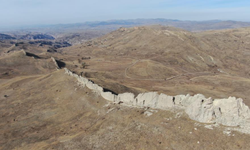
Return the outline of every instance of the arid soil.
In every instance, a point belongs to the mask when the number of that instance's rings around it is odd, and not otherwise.
[[[224,127],[219,127],[212,130],[206,128],[201,124],[191,120],[181,112],[177,113],[168,111],[163,111],[144,108],[132,108],[110,103],[85,88],[80,88],[72,77],[65,75],[63,69],[50,74],[38,76],[17,77],[11,81],[5,82],[1,85],[1,120],[0,141],[1,149],[97,149],[247,149],[249,146],[249,136],[236,132],[232,132],[230,136],[223,134]]]
[[[250,56],[247,52],[250,50],[249,39],[250,30],[247,28],[216,31],[210,31],[194,33],[171,27],[153,26],[147,27],[123,28],[99,38],[81,45],[66,48],[62,50],[63,54],[72,56],[73,60],[78,60],[68,62],[68,64],[73,64],[79,67],[68,67],[72,70],[78,73],[83,73],[96,82],[101,84],[102,81],[114,82],[142,91],[157,91],[171,95],[184,94],[192,94],[201,93],[208,97],[216,98],[220,98],[232,96],[240,97],[244,99],[245,103],[250,104],[250,99],[248,98],[249,88],[249,65]],[[81,67],[82,61],[88,65],[83,70]],[[91,59],[82,59],[83,55],[85,57],[91,57]],[[115,89],[111,89],[117,92]]]
[[[78,74],[84,76],[110,91],[117,93],[131,92],[135,94],[148,91],[154,91],[171,95],[200,93],[213,98],[222,98],[233,96],[242,98],[246,104],[250,107],[250,99],[248,95],[250,87],[250,76],[249,72],[250,48],[249,40],[250,29],[246,28],[194,33],[171,27],[152,26],[148,27],[121,28],[102,37],[74,46],[59,49],[56,53],[47,53],[47,47],[35,47],[31,45],[26,45],[25,53],[19,48],[10,44],[1,43],[0,55],[0,149],[6,150],[15,149],[63,149],[67,150],[78,149],[169,149],[177,150],[184,149],[245,149],[249,149],[249,135],[234,131],[228,132],[226,127],[220,126],[209,129],[207,125],[190,120],[181,110],[166,111],[149,108],[134,108],[111,103],[86,88],[79,87],[75,78],[65,75],[63,69],[59,69],[51,57],[55,58],[59,68],[65,67]]]

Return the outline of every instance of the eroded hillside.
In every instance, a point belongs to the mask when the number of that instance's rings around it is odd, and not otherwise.
[[[74,73],[82,76],[103,87],[103,92],[109,92],[115,95],[127,92],[133,93],[136,98],[139,93],[146,92],[164,93],[170,96],[185,94],[195,95],[199,93],[211,98],[211,102],[214,98],[226,98],[233,96],[243,99],[245,104],[250,105],[250,100],[248,96],[250,87],[249,70],[249,54],[250,50],[249,39],[250,28],[246,28],[229,30],[211,31],[195,33],[171,27],[155,26],[143,27],[121,28],[102,37],[74,46],[63,48],[58,48],[56,52],[48,52],[47,47],[29,43],[25,43],[17,46],[10,42],[1,42],[0,71],[0,136],[0,149],[116,149],[224,149],[249,149],[249,135],[231,130],[227,126],[215,124],[205,124],[195,121],[198,116],[187,115],[182,109],[164,110],[157,109],[150,107],[132,107],[121,102],[114,103],[106,100],[99,94],[80,85],[75,78],[67,75],[60,68],[66,67]],[[24,52],[21,46],[27,46]],[[221,108],[215,109],[222,113]],[[206,99],[205,103],[211,104]],[[175,100],[170,101],[175,104]],[[219,105],[223,105],[222,100]],[[244,107],[239,104],[239,108]]]
[[[212,129],[189,119],[182,111],[178,113],[147,108],[133,108],[111,103],[105,100],[90,90],[78,86],[75,78],[66,75],[63,69],[50,74],[37,76],[22,77],[18,77],[13,80],[2,83],[0,92],[1,110],[0,139],[0,149],[59,149],[63,150],[78,149],[191,149],[202,149],[205,147],[208,149],[247,149],[249,146],[249,136],[236,132],[230,132],[230,136],[223,134],[225,127],[221,127]]]
[[[155,26],[148,27],[121,28],[102,37],[85,43],[79,46],[74,46],[63,50],[63,54],[74,56],[79,59],[89,65],[86,69],[70,68],[79,73],[83,71],[92,79],[97,82],[110,81],[114,81],[125,86],[137,88],[140,91],[156,91],[174,95],[181,94],[191,94],[202,93],[208,97],[221,98],[231,96],[241,97],[245,99],[247,104],[249,100],[247,94],[249,90],[249,69],[248,62],[250,59],[248,53],[249,48],[248,40],[249,28],[236,29],[232,30],[211,31],[194,33],[171,27]],[[81,56],[90,56],[92,59],[85,60],[81,60]],[[102,79],[98,78],[100,73]]]

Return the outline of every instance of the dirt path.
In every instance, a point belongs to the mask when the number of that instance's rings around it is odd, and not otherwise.
[[[136,61],[126,68],[124,74],[125,78],[126,78],[133,79],[127,75],[127,73],[128,69],[135,65],[137,62],[142,61],[140,60],[136,60]]]

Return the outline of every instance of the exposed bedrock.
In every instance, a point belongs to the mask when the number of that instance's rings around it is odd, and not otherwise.
[[[216,123],[228,126],[240,126],[242,127],[250,124],[250,118],[249,107],[244,104],[242,99],[240,98],[231,97],[223,99],[217,99],[207,98],[201,94],[197,94],[193,96],[188,95],[183,95],[169,96],[165,94],[159,94],[155,92],[140,93],[137,97],[132,93],[124,93],[116,95],[110,92],[104,92],[103,88],[83,77],[75,74],[65,68],[65,73],[76,78],[79,84],[84,87],[87,86],[87,87],[103,97],[105,99],[117,103],[122,103],[126,105],[137,107],[149,107],[157,109],[169,110],[174,108],[183,109],[191,119],[204,123]]]

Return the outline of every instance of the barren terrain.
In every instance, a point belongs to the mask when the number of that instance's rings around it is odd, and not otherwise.
[[[248,105],[250,100],[248,99],[249,79],[249,56],[247,52],[250,48],[248,44],[248,35],[250,32],[249,28],[236,29],[232,30],[211,31],[196,33],[189,32],[179,29],[168,27],[152,26],[150,27],[122,28],[105,36],[78,46],[75,46],[63,49],[63,54],[74,56],[87,64],[86,69],[70,68],[78,73],[83,72],[89,77],[98,83],[100,82],[114,80],[118,83],[126,86],[135,88],[141,91],[156,91],[172,95],[181,94],[192,94],[201,93],[208,97],[219,98],[234,96],[243,98]],[[87,56],[92,59],[81,60],[81,56]],[[81,66],[81,64],[76,65]]]
[[[175,113],[173,112],[143,108],[132,108],[110,103],[87,89],[79,87],[74,79],[64,74],[63,69],[46,75],[19,77],[1,84],[0,95],[7,95],[7,97],[1,96],[1,125],[0,148],[4,149],[97,149],[193,149],[247,149],[249,146],[249,136],[236,132],[232,132],[230,136],[223,134],[224,127],[220,127],[212,129],[205,128],[204,125],[191,120],[182,112]]]
[[[107,90],[117,94],[127,92],[137,94],[142,92],[153,91],[170,95],[187,94],[193,95],[199,93],[203,94],[207,97],[218,98],[226,98],[230,96],[241,97],[249,107],[250,99],[248,95],[250,87],[250,76],[249,72],[250,48],[249,40],[250,36],[250,28],[245,28],[198,32],[191,32],[181,29],[156,25],[119,29],[103,36],[86,42],[68,47],[59,48],[53,53],[47,51],[48,46],[37,46],[25,42],[25,49],[5,41],[0,43],[0,148],[5,150],[16,149],[129,149],[248,149],[250,136],[236,131],[227,131],[227,127],[221,126],[211,128],[208,124],[203,124],[192,120],[181,110],[174,110],[168,111],[149,108],[136,108],[112,103],[107,101],[97,94],[90,90],[79,86],[75,78],[66,75],[61,68],[66,68],[93,81]]]

